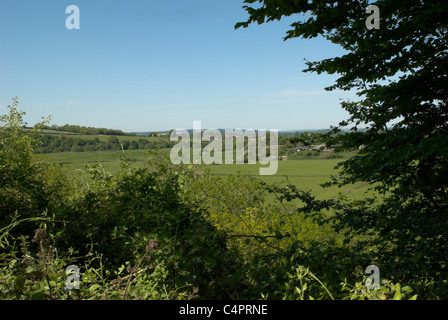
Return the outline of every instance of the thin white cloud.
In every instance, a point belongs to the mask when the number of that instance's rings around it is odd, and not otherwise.
[[[273,96],[284,97],[304,97],[320,95],[327,94],[330,92],[323,90],[318,90],[302,91],[294,89],[290,90],[283,90],[278,93],[273,95]]]
[[[75,99],[73,100],[67,101],[66,103],[67,105],[71,105],[83,103],[84,102],[77,99]]]
[[[266,105],[277,104],[286,104],[304,102],[313,101],[319,99],[328,99],[341,98],[345,99],[352,95],[352,93],[347,92],[340,90],[327,91],[325,90],[304,90],[304,91],[293,89],[286,89],[283,90],[267,94],[260,98],[258,102],[260,104]]]
[[[297,77],[285,79],[285,80],[290,81],[304,80],[312,78],[309,76],[303,76],[301,77]]]
[[[308,102],[312,101],[314,100],[310,97],[305,97],[301,98],[297,97],[294,97],[290,98],[285,98],[279,99],[281,98],[269,99],[261,99],[256,103],[259,105],[273,105],[277,106],[290,104]]]

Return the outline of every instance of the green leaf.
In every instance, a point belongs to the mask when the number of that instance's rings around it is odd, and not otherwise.
[[[17,277],[17,278],[15,282],[15,289],[17,290],[21,290],[23,287],[26,280],[26,276],[21,276]]]
[[[401,300],[401,294],[400,289],[398,289],[395,294],[393,298],[393,300]]]
[[[283,238],[283,235],[279,230],[275,230],[275,237],[279,239]]]
[[[31,300],[43,300],[45,295],[44,294],[43,292],[37,292],[35,293],[31,296]]]

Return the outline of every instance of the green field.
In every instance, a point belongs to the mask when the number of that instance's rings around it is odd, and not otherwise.
[[[234,164],[212,165],[194,165],[193,170],[197,172],[203,172],[207,170],[216,175],[222,176],[231,175],[238,175],[249,176],[270,183],[280,184],[285,186],[288,181],[296,186],[303,191],[313,191],[313,194],[319,198],[332,198],[336,197],[341,193],[353,199],[359,199],[365,197],[366,185],[358,184],[342,187],[322,188],[320,185],[330,180],[332,175],[337,175],[338,171],[334,167],[344,159],[323,159],[316,158],[310,159],[279,161],[277,174],[270,176],[266,176],[259,175],[260,164]],[[69,173],[71,177],[79,177],[85,174],[89,166],[97,164],[101,165],[105,170],[113,173],[120,170],[120,159],[124,157],[128,159],[135,159],[137,165],[142,165],[149,157],[147,150],[130,150],[126,151],[105,151],[83,152],[67,152],[46,154],[44,156],[53,161],[62,165]],[[166,155],[170,154],[168,148],[160,151]]]
[[[122,157],[129,159],[135,159],[137,164],[143,164],[148,158],[148,150],[129,150],[127,151],[102,151],[80,152],[64,152],[44,154],[43,156],[63,166],[68,171],[71,176],[75,176],[81,174],[81,172],[86,170],[90,166],[97,164],[101,165],[105,170],[113,173],[120,170],[120,161]]]
[[[358,184],[341,188],[334,187],[330,188],[324,188],[319,185],[329,181],[332,175],[336,176],[339,172],[334,168],[342,159],[330,159],[326,160],[314,159],[305,159],[303,160],[297,160],[279,161],[278,166],[278,170],[276,174],[271,176],[267,175],[262,176],[258,174],[260,165],[221,165],[201,166],[199,170],[209,168],[212,173],[219,175],[238,175],[236,174],[251,176],[271,184],[279,184],[285,187],[288,182],[294,185],[302,191],[308,191],[312,190],[314,195],[318,197],[336,197],[339,192],[352,198],[362,198],[366,189],[365,185]]]

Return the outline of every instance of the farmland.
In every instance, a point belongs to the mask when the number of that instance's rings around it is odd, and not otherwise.
[[[279,184],[284,185],[288,182],[294,185],[304,191],[312,191],[317,197],[334,198],[340,193],[355,199],[362,198],[366,189],[364,184],[357,184],[340,188],[335,187],[329,188],[321,188],[321,184],[329,181],[332,175],[337,175],[338,171],[334,168],[342,159],[333,159],[305,158],[297,160],[279,161],[278,172],[274,175],[259,175],[260,164],[233,164],[211,165],[195,165],[192,167],[194,171],[199,172],[210,171],[213,175],[223,176],[234,175],[249,176],[266,182],[272,184]],[[106,171],[116,173],[121,169],[120,164],[121,159],[134,159],[137,166],[143,164],[148,158],[148,150],[128,150],[126,151],[104,151],[82,152],[63,152],[46,154],[45,157],[63,166],[68,172],[71,177],[79,177],[85,174],[89,166],[99,165]],[[157,150],[166,156],[169,156],[170,149]],[[155,140],[159,138],[146,138]],[[344,157],[349,156],[346,153]]]
[[[102,268],[103,262],[109,270],[121,270],[125,264],[141,264],[147,252],[156,257],[156,264],[149,262],[138,269],[149,278],[128,274],[142,282],[133,287],[132,297],[159,299],[209,298],[256,299],[265,293],[276,299],[297,299],[297,292],[287,288],[299,286],[297,280],[305,277],[312,288],[309,294],[320,299],[333,298],[331,292],[343,299],[348,296],[339,286],[348,278],[359,287],[365,264],[369,264],[377,247],[360,253],[356,246],[378,238],[374,232],[352,235],[334,227],[338,217],[350,201],[360,218],[369,212],[368,203],[372,198],[367,183],[346,184],[342,187],[321,187],[340,172],[335,167],[342,161],[350,159],[359,151],[341,151],[334,147],[321,147],[320,134],[279,136],[278,170],[272,175],[260,175],[260,164],[214,164],[176,165],[169,159],[172,148],[162,147],[170,142],[167,136],[96,135],[46,131],[34,134],[22,129],[20,116],[12,107],[9,118],[5,117],[14,130],[6,129],[1,137],[3,145],[20,151],[1,150],[3,176],[12,177],[0,194],[2,210],[8,213],[3,229],[11,239],[28,235],[24,243],[12,244],[11,250],[28,250],[36,240],[41,242],[39,255],[46,255],[42,263],[70,264],[76,260],[85,268]],[[108,291],[96,285],[102,281],[96,272],[78,293],[80,299],[109,297]],[[123,276],[110,274],[106,281],[114,294],[127,293],[127,287],[113,287]],[[393,283],[385,282],[380,291],[368,296],[374,299],[391,296],[390,290],[398,291]],[[39,278],[35,281],[36,292],[27,287],[20,293],[26,297],[34,297],[44,290],[45,283]],[[58,241],[58,251],[43,251],[46,241]],[[65,294],[59,289],[48,294],[55,300]],[[17,211],[27,223],[15,227]],[[9,266],[5,264],[3,269],[8,278],[15,279]],[[55,267],[53,277],[64,277],[59,269]],[[355,298],[367,295],[350,289]],[[325,284],[317,282],[313,272],[317,272]],[[58,260],[62,250],[68,262]],[[34,267],[39,272],[42,268],[38,259]],[[1,286],[7,296],[14,293],[7,291],[7,286]],[[108,150],[87,151],[99,146]],[[296,265],[312,268],[312,273]],[[37,230],[33,223],[43,221]],[[379,204],[383,198],[373,197]],[[63,152],[54,152],[58,149],[71,150]],[[169,285],[169,293],[163,289]]]

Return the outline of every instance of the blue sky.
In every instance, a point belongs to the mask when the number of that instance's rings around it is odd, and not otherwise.
[[[289,130],[327,128],[347,118],[347,114],[340,106],[340,99],[355,98],[353,94],[342,92],[325,92],[324,88],[332,84],[336,76],[303,73],[305,59],[315,61],[343,54],[343,50],[322,39],[282,41],[289,26],[298,16],[275,22],[234,30],[234,24],[248,19],[241,0],[176,0],[172,1],[130,0],[0,0],[0,105],[2,114],[15,96],[19,98],[20,108],[27,113],[26,119],[30,125],[39,122],[42,116],[52,115],[52,124],[62,125],[66,123],[134,131],[150,131],[192,127],[193,121],[200,120],[204,128],[241,128]],[[80,30],[68,30],[64,24],[68,15],[65,11],[68,5],[77,5],[80,10]]]

